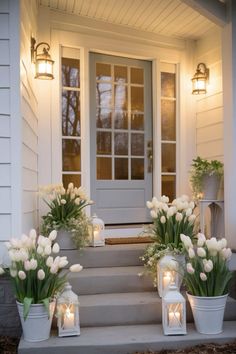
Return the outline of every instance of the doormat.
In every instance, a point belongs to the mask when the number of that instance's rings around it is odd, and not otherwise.
[[[105,240],[105,244],[109,245],[124,244],[128,244],[145,243],[149,243],[153,242],[152,238],[148,236],[140,237],[132,237],[114,238],[106,238]]]

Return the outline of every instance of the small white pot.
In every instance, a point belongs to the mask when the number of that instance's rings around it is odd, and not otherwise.
[[[71,232],[63,229],[61,229],[57,231],[57,236],[56,241],[59,245],[61,250],[71,250],[76,249],[76,248],[72,239],[72,237]]]
[[[23,333],[24,340],[31,342],[35,342],[47,340],[49,338],[50,334],[53,315],[55,307],[55,300],[49,304],[50,314],[49,316],[44,304],[31,304],[29,312],[27,317],[24,321],[23,310],[23,304],[16,301],[21,322]]]
[[[228,294],[221,296],[210,297],[206,297],[194,296],[187,293],[188,298],[189,300],[193,315],[196,328],[199,333],[204,334],[218,334],[222,332],[224,313]]]

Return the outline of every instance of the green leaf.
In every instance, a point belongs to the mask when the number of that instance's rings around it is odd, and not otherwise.
[[[25,321],[27,317],[30,309],[31,303],[32,305],[33,298],[31,298],[25,297],[24,299],[23,306],[24,304],[23,309],[23,313],[24,319]]]
[[[49,304],[49,298],[46,298],[42,300],[43,303],[46,309],[48,314],[48,319],[50,317]]]

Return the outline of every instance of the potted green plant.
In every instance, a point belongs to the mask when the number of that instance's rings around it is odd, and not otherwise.
[[[74,187],[73,183],[69,183],[68,188],[65,189],[62,184],[50,185],[40,187],[40,194],[50,210],[46,215],[42,216],[42,221],[41,230],[44,235],[48,235],[53,230],[57,230],[58,232],[57,240],[62,250],[78,248],[79,249],[86,245],[88,241],[90,220],[85,214],[83,209],[87,206],[93,203],[87,196],[82,187]]]
[[[186,286],[188,298],[191,306],[197,331],[204,334],[217,334],[222,332],[223,319],[225,306],[228,294],[229,284],[233,274],[228,267],[228,262],[232,253],[230,248],[227,248],[227,242],[225,238],[218,240],[214,237],[206,240],[204,234],[200,233],[197,236],[197,242],[195,246],[190,237],[182,234],[181,239],[184,247],[186,258],[186,263],[184,275],[184,282]]]
[[[39,341],[49,339],[52,318],[55,306],[55,301],[56,297],[65,286],[67,274],[63,270],[68,264],[67,257],[57,255],[60,250],[59,246],[55,241],[58,233],[54,230],[46,237],[40,235],[38,238],[35,230],[31,230],[29,236],[24,235],[19,239],[12,238],[10,241],[5,243],[8,250],[10,264],[8,268],[0,267],[0,274],[8,273],[12,281],[18,309],[23,331],[24,339],[28,341]],[[74,272],[82,270],[82,266],[78,264],[70,266],[70,271]]]
[[[193,159],[190,172],[190,181],[194,197],[197,199],[201,199],[203,198],[209,200],[217,200],[217,195],[222,177],[224,172],[223,167],[223,163],[217,160],[213,160],[209,161],[198,156],[197,158]]]
[[[194,202],[190,200],[188,196],[183,195],[169,203],[169,197],[163,196],[158,201],[156,197],[152,197],[152,201],[147,201],[147,206],[150,210],[151,217],[153,218],[153,224],[145,231],[152,237],[154,242],[147,247],[142,258],[146,267],[157,278],[153,280],[157,282],[157,287],[159,295],[162,296],[169,283],[173,280],[171,276],[175,276],[175,281],[177,286],[180,287],[182,279],[178,271],[178,262],[184,262],[184,258],[182,255],[183,246],[180,237],[180,233],[188,233],[193,238],[195,234],[195,223],[196,217],[193,213],[195,206]],[[169,270],[166,275],[163,272]]]

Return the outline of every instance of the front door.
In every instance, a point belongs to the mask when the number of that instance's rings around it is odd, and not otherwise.
[[[146,207],[146,201],[151,199],[152,195],[152,95],[151,62],[91,53],[90,58],[90,73],[91,77],[90,88],[91,109],[90,113],[91,139],[91,197],[95,202],[92,211],[102,218],[106,224],[123,224],[144,223],[150,221],[149,213]]]

